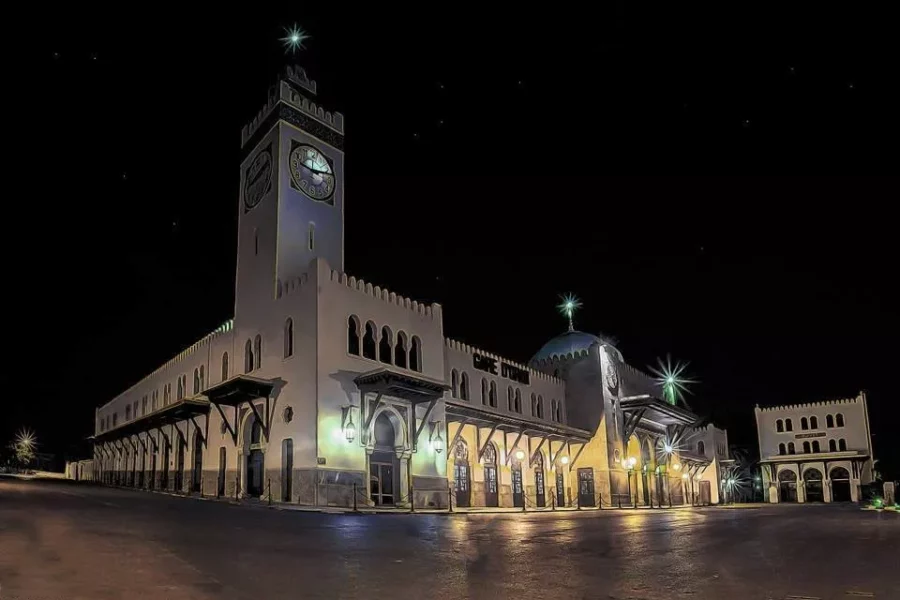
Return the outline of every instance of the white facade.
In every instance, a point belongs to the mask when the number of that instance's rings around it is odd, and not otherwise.
[[[381,504],[399,506],[446,507],[449,502],[473,506],[644,504],[718,502],[717,460],[727,460],[727,437],[720,429],[696,429],[697,415],[661,401],[657,382],[626,363],[617,349],[595,336],[571,330],[549,341],[526,366],[444,337],[442,306],[423,304],[343,272],[343,118],[314,105],[315,83],[300,69],[290,69],[243,135],[234,318],[95,411],[95,475],[103,481],[209,495],[246,496],[311,505]],[[675,450],[662,451],[676,438]],[[700,438],[708,445],[695,451]]]
[[[805,502],[860,501],[860,487],[873,481],[873,457],[868,413],[865,394],[861,392],[857,397],[850,399],[766,408],[755,408],[764,486],[769,502]]]

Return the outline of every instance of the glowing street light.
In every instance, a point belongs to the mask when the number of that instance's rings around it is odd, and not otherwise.
[[[352,443],[354,440],[356,435],[356,431],[355,426],[352,420],[352,414],[348,414],[347,422],[345,424],[343,433],[348,443]]]
[[[678,362],[672,364],[671,357],[667,356],[666,361],[658,358],[658,368],[650,367],[651,372],[656,376],[655,380],[662,388],[663,396],[666,402],[672,405],[676,405],[679,400],[687,406],[684,396],[685,393],[689,393],[688,385],[695,383],[698,381],[682,376],[689,364]]]
[[[525,455],[526,454],[520,449],[515,452],[515,458],[520,461],[524,459]]]
[[[21,429],[17,435],[16,440],[16,444],[30,450],[36,445],[36,439],[34,434],[32,431],[25,429]]]
[[[567,456],[562,456],[560,459],[560,463],[563,465],[567,465],[569,462],[569,457]]]
[[[444,442],[440,434],[440,430],[437,431],[437,436],[432,442],[432,447],[436,453],[441,453],[444,448]]]

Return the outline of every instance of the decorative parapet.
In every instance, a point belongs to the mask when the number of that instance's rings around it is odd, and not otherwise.
[[[293,277],[283,282],[279,279],[276,285],[276,298],[281,298],[285,296],[293,294],[299,291],[303,285],[307,284],[308,278],[308,273],[304,273],[297,277]]]
[[[175,365],[185,360],[199,350],[209,346],[212,340],[232,331],[234,326],[234,319],[229,319],[213,331],[196,342],[156,369],[110,401],[102,405],[101,408],[106,406],[121,398],[162,372]]]
[[[400,295],[381,287],[336,270],[330,269],[330,280],[369,296],[397,306],[403,307],[416,313],[422,317],[433,319],[437,316],[439,319],[441,312],[441,305],[437,303],[429,304],[422,303]]]
[[[330,112],[313,102],[297,89],[297,86],[315,96],[317,86],[315,81],[308,78],[305,71],[299,66],[289,67],[285,74],[274,87],[270,88],[267,102],[251,121],[242,129],[241,140],[242,145],[246,144],[263,124],[279,102],[283,102],[297,109],[343,135],[344,129],[343,115],[338,112]]]
[[[478,354],[511,365],[520,369],[528,371],[530,375],[538,379],[560,385],[564,385],[564,381],[528,366],[508,359],[455,340],[445,338],[445,345],[450,349],[469,354]]]
[[[835,406],[853,404],[857,404],[863,401],[863,395],[861,391],[860,395],[854,398],[842,399],[827,401],[822,401],[810,403],[785,405],[768,407],[760,407],[758,404],[755,408],[756,412],[772,412],[788,410],[793,410],[809,408]]]

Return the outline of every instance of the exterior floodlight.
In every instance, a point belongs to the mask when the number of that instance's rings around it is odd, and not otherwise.
[[[560,460],[561,464],[566,465],[569,463],[569,458],[568,456],[564,456],[560,458]]]
[[[515,453],[515,458],[520,461],[524,459],[525,455],[525,453],[521,450],[517,450]]]
[[[685,473],[682,475],[682,479],[685,480],[689,479],[689,477],[687,473]]]

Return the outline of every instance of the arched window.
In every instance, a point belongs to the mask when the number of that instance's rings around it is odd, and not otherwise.
[[[409,369],[416,372],[422,372],[422,366],[421,343],[417,336],[413,336],[411,340],[409,355]]]
[[[809,429],[809,425],[807,417],[802,417],[801,420],[801,429],[803,430],[807,430]]]
[[[258,255],[259,251],[259,234],[258,229],[254,229],[254,255]]]
[[[374,323],[370,321],[365,324],[365,333],[363,339],[363,357],[368,359],[377,360],[377,355],[376,330]]]
[[[550,412],[550,419],[553,420],[555,419],[556,411],[556,401],[555,399],[551,399]]]
[[[513,390],[512,386],[507,386],[507,408],[511,413],[514,409]]]
[[[810,428],[814,430],[818,429],[818,423],[817,418],[816,416],[812,416],[811,418],[810,416]]]
[[[555,418],[556,422],[562,423],[562,411],[563,401],[559,399],[556,403],[556,413]]]
[[[184,396],[184,386],[183,381],[181,376],[177,380],[176,396],[176,400],[181,400]]]
[[[229,361],[228,352],[224,352],[222,357],[221,370],[221,380],[224,381],[228,379],[229,373]]]
[[[254,341],[254,352],[255,368],[257,369],[261,368],[261,356],[262,352],[261,343],[261,335],[257,334]]]
[[[498,406],[497,389],[496,382],[492,380],[489,387],[489,402],[490,406],[495,408]]]
[[[251,437],[250,441],[251,445],[255,445],[261,443],[262,432],[261,425],[254,417],[251,430]]]
[[[785,430],[789,432],[793,431],[792,420],[789,418],[785,420]]]
[[[488,385],[486,379],[482,377],[481,382],[481,387],[482,405],[488,405]]]
[[[832,452],[836,452],[837,450],[837,445],[835,440],[830,438],[829,443],[829,451]]]
[[[818,440],[814,440],[812,443],[812,452],[817,453],[821,452],[821,449],[820,444]]]
[[[537,414],[538,418],[544,418],[543,400],[542,395],[538,395],[537,408]]]
[[[516,389],[515,391],[514,408],[516,413],[522,413],[522,406],[521,393],[520,389]]]
[[[205,366],[201,365],[199,369],[200,391],[203,391],[205,388]]]
[[[811,453],[811,446],[809,441],[804,441],[803,444],[803,450],[805,454],[807,454]]]
[[[469,380],[467,374],[463,372],[460,378],[460,388],[459,392],[460,396],[460,399],[468,401],[470,397],[469,396]]]
[[[703,455],[705,455],[705,445],[704,441],[698,441],[697,446],[697,450],[698,454]]]
[[[785,455],[786,453],[786,445],[783,443],[779,443],[779,455]]]
[[[252,371],[254,367],[254,361],[252,341],[248,339],[245,345],[245,363],[244,372],[248,373]]]
[[[406,335],[403,331],[399,331],[397,336],[397,340],[394,351],[394,364],[399,367],[403,368],[407,368],[407,357],[408,355],[407,350]]]
[[[829,428],[833,428],[834,426],[834,419],[833,415],[829,414],[826,417],[826,427]]]
[[[387,326],[383,326],[381,333],[381,337],[379,345],[379,358],[382,363],[391,364],[392,362],[392,351],[393,353],[392,336],[390,330]]]
[[[127,420],[131,420],[131,415],[132,413],[131,406],[130,404],[126,406],[125,415],[125,419]]]
[[[532,393],[531,396],[531,416],[536,418],[537,414],[537,401],[536,394]]]
[[[195,368],[193,372],[193,394],[198,394],[200,390],[200,384],[199,369]]]
[[[776,428],[777,432],[783,432],[784,430],[784,424],[783,420],[779,419],[776,422]]]
[[[845,439],[841,438],[839,441],[839,451],[843,451],[841,452],[847,451],[847,444]]]
[[[315,247],[315,223],[309,223],[308,230],[308,250],[313,251]]]
[[[360,356],[360,332],[359,321],[355,315],[351,315],[348,319],[348,338],[347,345],[348,353],[353,355]]]
[[[291,318],[285,320],[284,331],[284,359],[293,356],[293,343],[294,337],[293,322]]]
[[[839,427],[844,427],[845,423],[844,422],[844,416],[840,413],[839,412],[836,416],[836,426]]]
[[[796,451],[794,442],[789,442],[788,445],[788,454],[794,455]]]
[[[459,386],[458,377],[458,373],[456,369],[451,369],[451,396],[454,398],[458,398],[458,384]]]

